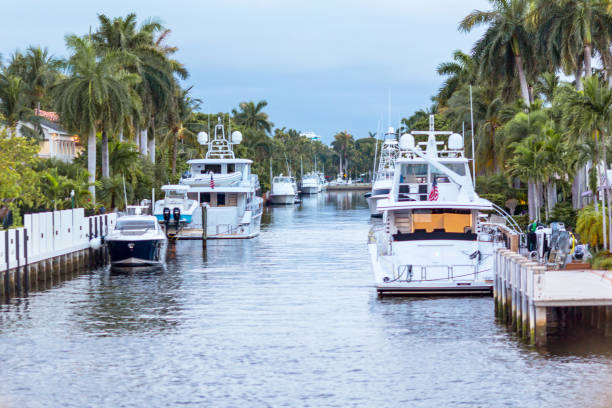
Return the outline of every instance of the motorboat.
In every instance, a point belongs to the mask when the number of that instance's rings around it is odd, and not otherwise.
[[[429,131],[415,131],[401,135],[399,145],[402,155],[396,159],[392,185],[388,197],[378,201],[377,209],[382,212],[382,224],[373,226],[369,235],[368,249],[377,292],[383,295],[490,294],[493,286],[493,255],[496,248],[506,245],[508,233],[521,234],[520,227],[502,208],[476,194],[470,176],[468,159],[464,156],[463,137],[457,133],[434,131],[432,116]],[[417,142],[417,138],[427,138]]]
[[[252,238],[260,234],[260,224],[263,207],[263,199],[257,195],[260,189],[258,176],[251,173],[252,160],[235,157],[233,146],[242,142],[242,134],[238,131],[231,132],[231,137],[226,134],[224,125],[219,117],[213,134],[209,136],[206,132],[200,132],[197,137],[199,144],[208,146],[205,158],[188,160],[189,168],[178,183],[187,188],[187,198],[199,204],[193,213],[191,222],[186,224],[177,235],[178,239],[202,238],[205,229],[207,239],[244,238]],[[206,214],[201,213],[205,207]]]
[[[382,213],[377,208],[377,204],[379,200],[387,198],[392,186],[396,160],[399,155],[399,147],[396,133],[392,127],[389,127],[388,131],[385,135],[381,148],[381,152],[377,170],[373,176],[372,190],[364,195],[368,204],[371,217],[381,217]]]
[[[112,267],[116,268],[131,267],[142,267],[161,266],[165,261],[168,240],[156,217],[149,215],[127,215],[118,218],[113,230],[104,238],[105,245],[107,245]]]
[[[321,187],[320,178],[318,174],[314,172],[310,172],[312,173],[308,173],[302,177],[301,186],[301,192],[304,194],[317,194],[321,192]]]
[[[179,223],[188,224],[192,222],[194,212],[196,211],[199,205],[197,200],[193,200],[188,197],[189,186],[182,184],[175,185],[164,185],[161,188],[165,195],[164,199],[155,202],[153,213],[160,223],[168,222],[172,213],[174,223],[174,214],[177,214]]]
[[[294,178],[290,176],[285,176],[281,174],[280,176],[273,177],[271,186],[271,190],[268,198],[271,204],[294,204],[297,193],[297,185]]]
[[[321,191],[325,191],[327,189],[328,183],[323,173],[319,172],[318,172],[320,188],[321,188]]]

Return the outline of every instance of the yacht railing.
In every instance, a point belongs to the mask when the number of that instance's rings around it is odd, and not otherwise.
[[[402,265],[398,265],[394,270],[394,275],[392,280],[388,282],[418,282],[433,281],[454,280],[458,278],[465,278],[472,277],[475,281],[481,272],[476,265],[469,264],[447,265],[433,265],[406,264]],[[444,278],[437,277],[437,278],[428,279],[428,268],[435,268],[438,276],[440,269],[446,268],[446,277]],[[418,269],[419,279],[415,281],[414,276]],[[464,271],[456,271],[456,268],[468,269],[468,273]]]

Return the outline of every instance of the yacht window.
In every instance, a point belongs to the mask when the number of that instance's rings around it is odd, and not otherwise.
[[[203,170],[202,169],[202,174],[212,172],[216,174],[220,174],[221,172],[221,165],[219,164],[207,164]]]
[[[225,193],[217,193],[217,206],[225,206]]]
[[[454,172],[461,176],[465,176],[465,163],[443,163],[444,165]],[[434,170],[432,167],[432,171]],[[435,171],[437,172],[437,168]]]
[[[115,228],[121,231],[134,230],[155,229],[155,220],[124,220],[118,219],[117,223]]]
[[[381,195],[388,194],[390,191],[390,189],[377,189],[373,191],[372,195]]]
[[[276,176],[278,177],[274,177],[273,182],[278,183],[290,183],[293,181],[288,177],[284,177]]]
[[[210,203],[211,200],[210,193],[200,193],[200,203]]]
[[[402,166],[400,178],[401,178],[400,182],[405,183],[427,183],[427,164],[406,164]]]
[[[228,164],[227,167],[227,173],[231,173],[235,172],[235,164]]]

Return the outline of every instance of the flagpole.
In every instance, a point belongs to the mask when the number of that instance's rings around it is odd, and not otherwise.
[[[474,127],[473,110],[472,89],[472,85],[470,85],[470,111],[471,127],[472,149],[472,159],[473,175],[474,179],[473,180],[473,185],[475,189],[476,185],[475,158],[474,135]]]

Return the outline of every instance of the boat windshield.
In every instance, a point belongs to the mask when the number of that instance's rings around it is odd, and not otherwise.
[[[275,177],[273,180],[274,183],[290,183],[293,181],[288,177]]]
[[[170,191],[166,191],[165,197],[167,198],[174,199],[183,199],[185,196],[185,192],[181,191],[180,191],[168,190]]]
[[[118,219],[115,229],[121,231],[137,230],[150,229],[155,229],[155,220],[124,220]]]
[[[401,170],[400,183],[415,183],[422,184],[427,182],[428,171],[433,178],[434,176],[437,182],[449,182],[449,178],[446,174],[434,167],[424,163],[412,163],[408,164],[403,164]],[[465,163],[441,163],[460,176],[465,176]]]

